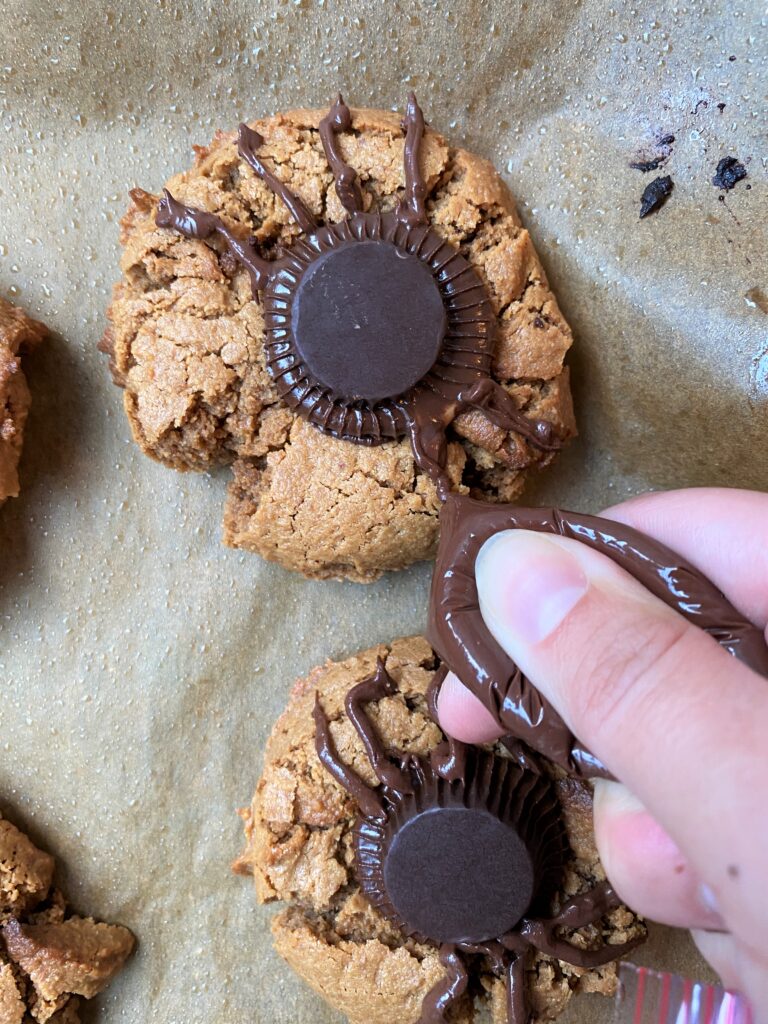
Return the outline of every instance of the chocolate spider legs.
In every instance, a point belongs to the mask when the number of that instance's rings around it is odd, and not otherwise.
[[[643,940],[637,939],[615,945],[605,945],[598,949],[582,949],[555,935],[556,928],[576,929],[596,922],[621,903],[610,884],[602,881],[592,889],[569,900],[554,917],[547,919],[524,918],[517,926],[500,940],[481,943],[462,943],[440,947],[440,961],[449,973],[429,991],[424,999],[419,1024],[444,1024],[449,1009],[467,989],[468,971],[462,954],[479,954],[488,958],[496,974],[506,978],[507,1019],[513,1024],[528,1024],[530,1013],[525,981],[526,958],[531,949],[584,969],[593,969],[626,955]]]
[[[362,193],[355,170],[344,161],[337,144],[336,135],[351,129],[352,123],[351,114],[340,93],[329,112],[320,122],[319,133],[327,161],[335,179],[335,188],[339,199],[347,214],[351,215],[364,209]]]
[[[331,775],[356,802],[363,813],[374,819],[383,819],[385,815],[383,804],[374,790],[370,788],[360,776],[340,759],[331,735],[328,719],[319,701],[319,695],[316,695],[313,716],[315,727],[315,746],[318,758]]]
[[[182,204],[173,197],[169,190],[165,188],[163,197],[159,202],[156,217],[157,227],[172,228],[185,237],[204,240],[216,235],[225,241],[230,256],[243,266],[250,278],[252,293],[255,298],[275,269],[274,263],[259,256],[251,240],[241,237],[219,217],[196,208]]]
[[[363,742],[373,769],[381,784],[401,793],[409,793],[414,790],[405,770],[396,767],[378,739],[372,721],[362,707],[363,703],[377,701],[396,692],[396,688],[385,668],[384,663],[379,656],[375,673],[350,689],[345,700],[345,707],[347,716]]]
[[[417,1024],[445,1024],[447,1012],[465,992],[469,981],[469,974],[463,958],[454,944],[445,944],[440,947],[439,956],[441,964],[446,970],[446,975],[432,987],[423,999],[420,1018]]]
[[[397,793],[406,794],[413,792],[413,783],[419,783],[423,774],[417,759],[407,754],[399,758],[399,766],[394,763],[393,755],[384,748],[376,734],[372,721],[362,707],[364,703],[376,701],[395,692],[395,686],[387,672],[382,659],[378,658],[375,672],[349,690],[345,700],[345,709],[348,717],[363,743],[376,776],[383,787]],[[317,695],[312,715],[315,723],[315,748],[321,762],[335,779],[356,802],[365,815],[378,820],[387,816],[380,795],[340,759],[332,737],[328,720]]]
[[[518,949],[521,939],[540,952],[584,969],[599,967],[623,956],[639,945],[642,939],[631,940],[623,944],[605,945],[596,950],[580,948],[554,934],[557,928],[567,928],[573,930],[598,921],[607,913],[619,906],[621,901],[610,884],[606,880],[567,901],[556,915],[547,919],[526,918],[509,936],[502,937],[501,943],[508,948]]]
[[[448,735],[445,741],[437,746],[430,754],[430,762],[435,773],[447,781],[452,781],[463,777],[465,772],[467,753],[467,745]],[[438,702],[439,693],[448,671],[448,667],[442,664],[435,673],[426,694],[429,713],[433,721],[439,725]]]
[[[525,981],[526,954],[530,944],[521,943],[519,951],[512,953],[501,948],[498,943],[487,943],[478,945],[464,944],[443,946],[440,950],[440,961],[447,970],[447,975],[430,990],[424,998],[418,1024],[446,1024],[448,1012],[466,991],[469,978],[469,972],[462,953],[481,954],[489,957],[497,974],[505,977],[507,1020],[513,1024],[528,1024],[530,1017]],[[500,955],[495,948],[501,950]]]
[[[443,394],[438,381],[432,388],[422,384],[413,389],[402,401],[401,406],[406,416],[409,434],[416,463],[434,481],[440,502],[445,501],[451,492],[451,483],[446,470],[447,452],[447,430],[460,413],[476,410],[484,413],[493,424],[503,430],[519,434],[534,448],[544,451],[556,451],[563,445],[549,422],[539,419],[530,419],[519,410],[514,400],[501,385],[489,376],[482,376],[451,394]]]

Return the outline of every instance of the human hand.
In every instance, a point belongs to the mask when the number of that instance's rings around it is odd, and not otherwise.
[[[712,638],[671,610],[604,556],[573,540],[517,530],[498,533],[482,547],[475,566],[482,617],[496,640],[557,709],[581,741],[624,783],[597,782],[595,798],[595,833],[607,875],[623,899],[641,914],[671,925],[690,928],[700,949],[728,986],[746,993],[755,1008],[757,1024],[768,1023],[768,681],[729,655]],[[726,489],[698,489],[646,495],[605,511],[607,517],[632,526],[672,548],[704,572],[751,621],[764,630],[768,621],[768,495]],[[437,708],[445,732],[467,742],[487,742],[501,733],[485,707],[450,673],[442,685]]]

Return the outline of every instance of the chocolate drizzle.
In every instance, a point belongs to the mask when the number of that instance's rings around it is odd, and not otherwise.
[[[346,212],[351,215],[364,210],[362,194],[354,169],[345,162],[338,148],[336,135],[350,130],[352,126],[351,113],[339,93],[327,116],[320,121],[319,132],[328,164],[334,176],[337,195]]]
[[[491,535],[506,529],[526,529],[575,539],[602,553],[641,582],[649,591],[694,624],[705,630],[727,651],[762,675],[768,676],[768,650],[761,632],[736,610],[726,597],[697,569],[668,548],[627,526],[599,517],[550,509],[528,509],[510,505],[489,505],[461,496],[449,495],[441,511],[441,540],[432,581],[427,636],[445,664],[479,697],[504,730],[575,775],[590,777],[608,774],[603,765],[576,740],[557,712],[541,695],[493,639],[480,614],[474,568],[479,549]]]
[[[525,979],[526,954],[531,948],[586,969],[607,963],[635,946],[637,942],[586,950],[572,945],[559,932],[598,922],[620,903],[607,882],[564,903],[554,916],[543,916],[561,883],[568,848],[557,791],[549,775],[507,758],[451,741],[438,745],[428,759],[385,749],[363,705],[394,695],[398,690],[380,658],[373,674],[349,690],[345,703],[348,718],[361,738],[379,785],[373,790],[339,758],[319,699],[314,706],[316,751],[322,763],[360,807],[354,831],[355,870],[362,891],[370,903],[405,935],[437,946],[445,974],[424,997],[419,1024],[445,1024],[454,1005],[465,996],[474,960],[479,956],[507,985],[508,1024],[528,1024],[529,1010]],[[446,672],[439,670],[427,695],[433,713],[437,690]]]
[[[342,157],[337,136],[352,129],[352,115],[339,94],[318,130],[346,219],[320,226],[308,208],[257,155],[265,139],[244,123],[239,128],[238,154],[286,207],[304,235],[273,261],[264,259],[246,230],[219,217],[178,202],[167,190],[157,206],[156,224],[199,240],[222,240],[226,252],[248,272],[254,298],[262,297],[265,313],[267,368],[284,403],[319,429],[339,439],[373,446],[409,435],[417,466],[433,480],[442,500],[452,489],[446,470],[448,428],[463,411],[479,410],[500,429],[517,433],[539,451],[555,451],[562,443],[550,422],[529,419],[491,374],[496,318],[480,279],[470,264],[430,226],[426,208],[427,188],[420,163],[425,119],[412,93],[404,113],[404,192],[395,213],[366,212],[357,175]]]

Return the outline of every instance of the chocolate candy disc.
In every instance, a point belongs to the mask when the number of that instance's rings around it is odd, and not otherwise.
[[[412,255],[382,241],[354,241],[326,253],[309,267],[297,287],[292,306],[293,345],[313,376],[334,395],[373,403],[403,394],[428,372],[439,355],[447,325],[447,321],[439,288],[425,265]]]
[[[424,765],[424,777],[412,793],[386,792],[386,820],[361,817],[356,827],[356,865],[361,886],[369,900],[406,933],[441,942],[480,942],[498,937],[511,930],[542,896],[550,894],[561,872],[565,847],[557,796],[549,778],[524,771],[510,760],[469,749],[462,777],[448,783]]]

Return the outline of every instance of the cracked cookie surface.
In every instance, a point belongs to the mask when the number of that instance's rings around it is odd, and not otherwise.
[[[108,353],[115,381],[124,388],[124,403],[134,437],[147,454],[176,469],[202,470],[231,463],[233,474],[224,512],[224,543],[255,552],[314,578],[344,577],[364,582],[434,555],[438,530],[438,501],[433,483],[417,468],[407,437],[373,449],[329,438],[302,422],[280,401],[265,365],[263,309],[253,299],[247,274],[210,245],[155,226],[158,196],[134,189],[131,208],[122,220],[122,279],[115,287],[102,349]],[[451,147],[438,133],[428,130],[423,141],[422,168],[428,188],[427,211],[431,225],[467,258],[483,280],[497,317],[497,341],[493,372],[527,415],[552,422],[563,438],[575,433],[565,357],[572,338],[508,190],[488,161]],[[218,132],[210,146],[197,148],[194,167],[167,183],[177,200],[221,216],[234,228],[251,233],[264,257],[296,241],[299,230],[280,201],[238,156],[235,133]],[[520,493],[527,471],[547,463],[553,455],[531,448],[520,435],[497,428],[479,411],[457,417],[449,450],[449,474],[454,488],[493,500],[512,500]],[[341,221],[346,214],[337,196],[317,129],[324,110],[298,110],[252,123],[265,140],[259,153],[321,223]],[[352,110],[352,132],[337,136],[342,155],[356,169],[367,209],[394,210],[403,191],[403,134],[398,116],[386,111]]]
[[[287,708],[274,727],[267,745],[264,768],[250,808],[244,811],[246,846],[234,869],[254,877],[258,899],[265,903],[279,901],[287,904],[272,923],[276,949],[310,986],[354,1024],[413,1024],[418,1020],[423,997],[444,974],[436,946],[406,938],[366,901],[353,874],[353,831],[357,808],[316,757],[312,711],[317,692],[330,722],[331,733],[340,758],[372,786],[378,784],[359,737],[343,712],[348,689],[373,673],[379,656],[398,687],[398,692],[366,707],[386,747],[425,756],[444,738],[428,714],[426,694],[438,661],[424,638],[414,636],[370,649],[340,663],[329,662],[295,684]],[[596,850],[592,825],[592,791],[589,784],[568,778],[553,768],[571,849],[558,901],[583,892],[605,877]],[[576,992],[614,993],[616,984],[615,965],[585,971],[536,952],[529,958],[526,978],[536,1023],[555,1020]],[[606,915],[600,926],[588,926],[568,937],[586,949],[598,940],[617,945],[644,933],[644,924],[623,906]],[[506,1021],[505,983],[488,970],[480,973],[480,989],[458,1007],[451,1020],[469,1024],[485,1002],[495,1024]]]
[[[28,316],[20,307],[0,298],[0,504],[9,497],[17,497],[19,492],[18,465],[23,443],[23,434],[30,404],[30,394],[21,364],[21,353],[32,348],[47,336],[48,331],[44,325]]]
[[[55,867],[53,857],[37,848],[28,837],[8,821],[0,818],[0,1023],[5,1024],[79,1024],[81,998],[89,999],[103,990],[122,967],[135,945],[133,935],[125,927],[100,923],[73,913],[67,907],[62,893],[52,885]]]

